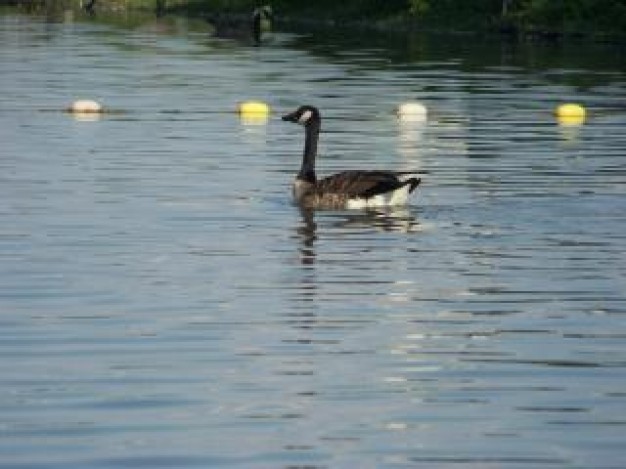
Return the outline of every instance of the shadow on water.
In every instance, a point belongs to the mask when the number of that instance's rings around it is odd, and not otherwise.
[[[426,32],[368,32],[366,41],[362,32],[335,28],[312,31],[293,31],[298,34],[291,47],[308,50],[315,55],[334,62],[356,64],[366,69],[394,68],[422,64],[429,67],[452,68],[468,72],[483,70],[487,68],[523,70],[527,72],[540,72],[550,69],[563,72],[553,74],[550,78],[553,82],[583,87],[617,81],[620,77],[614,73],[617,67],[625,68],[626,62],[621,45],[576,41],[548,42],[544,43],[511,41],[496,35],[489,36],[460,35]]]
[[[491,67],[521,69],[532,72],[550,69],[569,73],[555,73],[550,79],[555,82],[584,87],[615,81],[614,70],[626,67],[626,61],[621,44],[604,44],[578,40],[543,42],[509,40],[496,34],[490,35],[439,33],[424,31],[364,31],[356,27],[336,27],[319,23],[306,26],[283,25],[279,33],[288,33],[291,48],[302,50],[331,61],[346,62],[368,69],[393,68],[410,64],[436,64],[469,72]],[[159,20],[160,28],[166,31],[173,31],[172,24],[176,24],[178,30],[184,23],[188,29],[193,25],[199,29],[210,30],[209,24],[200,18],[166,15],[165,0],[147,0],[138,8],[128,8],[124,2],[87,0],[79,2],[69,0],[16,2],[12,6],[18,11],[44,16],[48,22],[90,21],[133,28]],[[589,70],[595,71],[590,76]]]

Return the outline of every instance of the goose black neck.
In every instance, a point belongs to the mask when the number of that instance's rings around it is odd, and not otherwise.
[[[256,10],[253,16],[253,23],[252,27],[253,31],[253,39],[254,45],[259,46],[261,42],[261,33],[262,35],[261,26],[261,13],[257,11]]]
[[[320,128],[319,122],[310,122],[305,128],[305,142],[303,158],[301,169],[298,175],[298,178],[305,181],[314,183],[316,181],[315,166],[315,160],[317,152],[317,147]]]

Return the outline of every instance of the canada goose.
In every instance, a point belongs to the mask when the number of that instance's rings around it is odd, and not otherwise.
[[[267,5],[255,8],[252,14],[252,24],[248,23],[249,20],[243,21],[241,17],[222,14],[219,14],[209,19],[214,28],[214,34],[216,37],[246,41],[252,39],[253,45],[257,46],[261,45],[262,34],[271,30],[271,23],[273,19],[273,14],[271,6]]]
[[[97,0],[88,0],[83,3],[81,2],[84,9],[89,15],[94,16],[95,14],[95,5]]]
[[[321,123],[320,111],[315,107],[306,105],[300,107],[295,111],[282,117],[282,120],[297,123],[305,127],[305,141],[303,157],[301,168],[293,184],[293,195],[296,202],[307,208],[358,208],[377,207],[401,205],[406,203],[409,195],[419,185],[420,179],[416,176],[421,172],[400,172],[369,170],[364,171],[356,170],[346,171],[318,180],[315,171],[315,160],[317,152],[317,146]]]
[[[253,40],[255,45],[261,45],[261,36],[263,32],[271,30],[271,24],[273,20],[273,12],[271,6],[266,5],[256,8],[253,12]]]

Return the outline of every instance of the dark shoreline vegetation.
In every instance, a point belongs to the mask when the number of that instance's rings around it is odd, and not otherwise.
[[[254,8],[263,4],[270,4],[275,11],[278,27],[321,28],[342,25],[360,29],[387,32],[401,32],[411,30],[472,34],[501,34],[517,39],[558,40],[571,38],[621,42],[626,41],[626,3],[622,0],[342,0],[315,0],[315,2],[299,0],[76,0],[0,0],[0,5],[18,7],[29,12],[39,12],[59,9],[92,7],[92,12],[129,9],[152,10],[160,14],[177,14],[200,18],[208,18],[216,14],[244,17]]]

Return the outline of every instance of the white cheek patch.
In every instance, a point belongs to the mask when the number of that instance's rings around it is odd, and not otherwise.
[[[307,110],[299,117],[298,122],[298,123],[304,125],[312,116],[312,111],[308,110]]]

